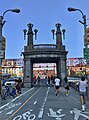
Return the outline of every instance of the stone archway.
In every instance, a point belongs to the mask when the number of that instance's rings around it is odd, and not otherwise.
[[[66,46],[62,45],[62,36],[60,28],[60,24],[58,24],[60,23],[56,24],[56,29],[57,27],[56,34],[56,44],[40,44],[34,45],[33,42],[33,32],[32,28],[33,26],[32,24],[28,24],[28,31],[27,36],[28,34],[28,39],[27,46],[24,46],[24,50],[23,54],[24,58],[24,86],[31,87],[32,87],[33,72],[32,68],[33,70],[33,63],[56,63],[57,67],[57,75],[62,79],[65,74],[66,76],[66,57],[68,52],[66,50],[65,52],[65,47]]]

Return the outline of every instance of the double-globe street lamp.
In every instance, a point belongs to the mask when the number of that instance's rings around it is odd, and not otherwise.
[[[4,19],[5,14],[10,11],[11,12],[19,13],[20,11],[20,9],[16,9],[18,8],[14,9],[9,9],[4,12],[2,16],[0,16],[0,97],[1,99],[1,92],[2,90],[1,85],[2,87],[1,83],[1,79],[2,75],[1,77],[2,73],[2,59],[4,58],[5,50],[2,50],[2,41],[3,37],[2,33],[2,29],[6,21]],[[2,100],[0,100],[0,101],[1,101]]]

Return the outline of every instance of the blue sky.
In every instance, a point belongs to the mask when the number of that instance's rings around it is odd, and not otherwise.
[[[83,12],[87,17],[87,24],[89,24],[89,0],[0,0],[0,16],[2,16],[3,12],[9,9],[19,8],[21,11],[19,14],[10,12],[6,13],[4,18],[6,21],[6,22],[3,28],[3,34],[6,38],[6,57],[7,59],[12,58],[18,58],[22,57],[20,55],[21,51],[26,44],[28,40],[24,40],[23,33],[23,29],[27,29],[27,25],[28,23],[32,23],[34,25],[33,30],[36,28],[38,31],[37,40],[34,39],[34,44],[42,44],[40,43],[46,44],[44,43],[54,44],[55,42],[56,41],[52,39],[52,36],[51,29],[56,29],[55,26],[56,23],[61,23],[61,30],[66,28],[65,39],[64,41],[63,39],[63,43],[66,47],[66,49],[68,52],[67,58],[76,57],[83,57],[83,52],[84,42],[83,38],[84,32],[84,27],[81,23],[77,22],[80,20],[83,21],[81,13],[79,11],[73,12],[68,12],[67,9],[68,7],[72,7],[77,8],[83,11]]]

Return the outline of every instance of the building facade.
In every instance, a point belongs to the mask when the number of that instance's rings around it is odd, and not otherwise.
[[[11,74],[12,76],[16,76],[21,77],[23,76],[23,66],[24,62],[23,64],[23,59],[6,59],[2,61],[2,73]]]
[[[80,76],[85,74],[89,74],[89,67],[87,66],[86,65],[86,60],[83,58],[67,58],[66,62],[67,68],[66,67],[68,76]],[[2,73],[5,74],[11,74],[11,76],[16,76],[23,77],[24,61],[22,58],[17,58],[19,59],[7,59],[3,60],[2,65]],[[37,63],[33,64],[33,75],[36,76],[39,74],[42,75],[47,74],[47,76],[56,75],[57,73],[56,64],[54,63]]]

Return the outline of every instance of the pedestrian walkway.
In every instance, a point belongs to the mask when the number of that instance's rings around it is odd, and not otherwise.
[[[65,94],[65,89],[64,87],[60,87],[60,95],[58,96],[56,96],[54,90],[52,86],[49,91],[49,93],[45,109],[45,111],[48,110],[47,115],[48,115],[48,119],[46,120],[50,120],[50,118],[54,120],[87,120],[89,117],[89,101],[88,99],[86,105],[87,107],[85,112],[82,112],[81,107],[80,101],[80,97],[78,91],[74,90],[76,89],[70,88],[69,94],[67,97]]]

